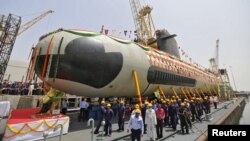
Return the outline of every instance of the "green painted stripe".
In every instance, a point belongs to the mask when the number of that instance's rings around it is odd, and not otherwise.
[[[169,56],[170,58],[175,59],[173,56]]]
[[[146,47],[139,44],[137,44],[138,46],[147,51],[150,51],[151,50],[150,47]]]
[[[60,60],[60,55],[61,47],[64,37],[62,37],[59,44],[57,55],[57,57],[55,69],[53,78],[53,82],[55,82],[56,74],[57,76],[58,67]]]
[[[131,44],[132,42],[128,40],[121,40],[113,37],[109,37],[112,39],[120,43],[125,44]]]
[[[81,36],[89,37],[93,37],[101,35],[101,34],[93,32],[94,33],[91,33],[87,32],[89,33],[85,32],[86,33],[81,32],[77,32],[69,30],[63,30],[66,32],[70,33]]]
[[[156,50],[153,51],[161,55],[163,55],[165,54]]]

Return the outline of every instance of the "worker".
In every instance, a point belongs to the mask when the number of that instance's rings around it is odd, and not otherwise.
[[[165,101],[163,101],[163,105],[162,106],[165,112],[164,125],[166,127],[170,127],[169,116],[169,112],[168,107],[169,109],[169,100],[168,99]]]
[[[171,125],[174,130],[176,130],[176,128],[177,122],[176,124],[177,116],[177,110],[174,100],[171,100],[171,104],[169,106],[169,113]]]
[[[207,97],[205,97],[202,103],[203,104],[203,108],[205,112],[205,114],[208,114],[209,112],[209,105],[208,107],[209,103],[209,100],[208,102]]]
[[[148,103],[146,100],[142,106],[141,110],[141,114],[143,119],[144,127],[144,134],[148,133],[147,132],[147,126],[146,128],[147,124],[145,122],[145,117]]]
[[[78,120],[80,123],[81,119],[82,121],[87,120],[88,120],[88,111],[89,103],[88,103],[86,98],[80,102],[80,112]]]
[[[217,109],[218,99],[217,95],[215,93],[213,97],[214,109]]]
[[[186,134],[190,134],[189,133],[188,124],[186,112],[185,107],[186,105],[183,103],[181,103],[181,108],[180,106],[178,114],[180,119],[181,129],[182,134],[185,134],[184,131],[184,126],[186,130]]]
[[[28,96],[32,96],[33,95],[34,85],[33,81],[32,81],[29,86],[29,89]]]
[[[193,115],[193,112],[196,119],[197,120],[201,122],[202,122],[201,118],[199,115],[200,108],[199,110],[200,107],[198,102],[199,100],[199,98],[196,98],[194,102],[194,108],[191,107],[191,111]],[[193,119],[192,118],[192,120],[193,120]]]
[[[125,110],[124,101],[122,101],[121,100],[120,105],[118,109],[118,127],[117,131],[119,132],[120,131],[124,131],[124,127],[125,115]]]
[[[106,112],[105,105],[105,101],[101,101],[101,105],[99,111],[98,121],[97,126],[94,132],[94,134],[98,134],[99,133],[99,129],[102,124],[104,120],[104,116]]]
[[[206,106],[208,113],[211,113],[210,101],[210,97],[208,95],[207,100],[207,108]]]
[[[66,115],[68,106],[68,101],[66,99],[66,98],[62,100],[62,109],[61,113],[65,115]]]
[[[139,104],[135,104],[134,106],[134,110],[131,112],[131,116],[134,116],[135,114],[135,112],[138,108],[139,110]]]
[[[201,117],[203,114],[203,106],[201,98],[196,98],[196,102],[197,112],[200,119],[201,119]]]
[[[148,109],[146,111],[145,119],[145,123],[147,123],[147,135],[150,139],[151,140],[155,141],[155,137],[156,139],[155,135],[156,127],[157,123],[155,111],[156,110],[152,109],[152,105],[150,102],[148,105]]]
[[[107,104],[107,108],[104,119],[105,119],[105,124],[104,129],[105,127],[105,132],[104,136],[111,136],[112,132],[112,123],[111,122],[114,115],[114,113],[112,109],[111,108],[111,104]]]
[[[132,141],[135,141],[136,138],[137,141],[141,141],[141,137],[143,136],[143,131],[144,129],[143,120],[141,116],[140,117],[141,111],[138,109],[135,110],[135,115],[130,116],[130,119],[128,123],[128,128],[127,130],[128,134],[130,129],[131,131],[131,137]]]
[[[165,116],[165,112],[160,103],[159,102],[157,109],[155,110],[157,121],[156,131],[157,133],[157,139],[159,139],[163,137],[163,123]]]

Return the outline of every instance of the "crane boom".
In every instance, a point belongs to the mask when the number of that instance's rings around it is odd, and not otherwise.
[[[139,0],[130,0],[130,4],[133,17],[135,26],[137,33],[137,37],[139,42],[144,44],[147,45],[149,45],[147,44],[155,39],[155,33],[154,35],[155,29],[154,24],[151,15],[152,8],[147,5],[142,7]]]
[[[48,11],[47,11],[44,13],[40,15],[32,20],[28,22],[23,25],[22,24],[19,30],[18,35],[22,34],[22,33],[32,26],[40,20],[49,14],[55,12],[51,10],[50,10]]]

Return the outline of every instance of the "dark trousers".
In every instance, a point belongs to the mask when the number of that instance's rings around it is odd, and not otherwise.
[[[136,129],[138,130],[131,129],[131,137],[132,141],[135,141],[136,138],[137,141],[141,141],[141,133],[142,133],[141,129]]]
[[[196,121],[195,120],[195,111],[191,111],[192,115],[192,122]]]
[[[171,125],[174,130],[176,130],[176,116],[172,115],[173,116],[170,116]]]
[[[190,128],[192,128],[192,123],[190,117],[190,115],[186,115],[186,120]]]
[[[164,121],[164,126],[170,126],[169,117],[170,116],[165,116]]]
[[[107,134],[111,135],[112,133],[112,125],[111,121],[105,121],[105,127],[104,125],[105,135],[109,135]]]
[[[217,102],[214,102],[214,108],[217,109]]]
[[[102,119],[99,119],[95,130],[94,132],[98,133],[99,131],[100,126],[101,128]]]
[[[67,108],[62,108],[62,112],[61,113],[65,115],[66,115],[67,111]]]
[[[162,138],[163,136],[163,119],[157,119],[157,127],[156,125],[157,138]]]
[[[120,117],[118,117],[118,125],[119,129],[117,130],[124,130],[124,118]]]
[[[188,126],[187,119],[185,119],[184,117],[180,119],[181,125],[181,130],[184,135],[184,127],[185,127],[187,135],[189,132]]]
[[[87,112],[86,108],[81,108],[80,110],[79,119],[77,120],[82,121],[80,120],[84,121],[86,118],[87,120],[86,115],[86,110]]]

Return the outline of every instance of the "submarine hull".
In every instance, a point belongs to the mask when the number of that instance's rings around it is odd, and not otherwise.
[[[139,84],[142,95],[147,95],[152,94],[160,85],[167,94],[172,93],[170,87],[174,87],[177,93],[181,92],[181,87],[199,88],[203,90],[203,92],[208,92],[208,89],[216,89],[218,81],[214,75],[187,63],[167,53],[129,41],[93,32],[78,30],[59,30],[41,37],[36,47],[35,73],[44,81],[51,85],[52,87],[70,94],[91,97],[126,96],[131,97],[135,96],[135,91],[132,71],[136,69],[138,76]]]

